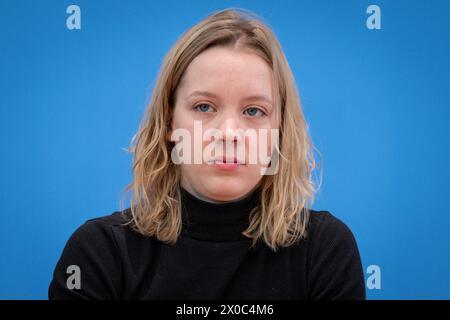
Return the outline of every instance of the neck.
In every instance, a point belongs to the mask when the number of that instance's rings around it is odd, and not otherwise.
[[[229,241],[250,240],[241,233],[248,228],[250,215],[251,210],[259,205],[261,188],[254,189],[251,193],[240,199],[226,202],[212,202],[200,198],[181,187],[182,208],[183,222],[183,235],[194,239],[209,241]]]

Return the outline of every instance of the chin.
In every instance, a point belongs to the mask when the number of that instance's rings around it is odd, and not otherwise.
[[[216,180],[205,184],[207,193],[208,197],[214,200],[221,201],[231,201],[239,199],[245,196],[252,188],[252,186],[248,186],[248,180],[247,183],[243,182],[241,177],[241,179],[213,179]],[[217,180],[223,180],[221,181],[216,181]]]
[[[216,201],[224,202],[229,201],[234,201],[239,199],[242,198],[242,195],[234,193],[232,194],[227,194],[221,193],[223,194],[215,194],[210,196],[210,198]]]

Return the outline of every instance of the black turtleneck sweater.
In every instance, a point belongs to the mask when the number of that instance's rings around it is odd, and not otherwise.
[[[257,247],[249,249],[252,241],[241,234],[248,226],[249,211],[258,203],[259,195],[257,190],[242,200],[220,204],[203,201],[181,188],[183,221],[182,233],[175,245],[165,244],[150,236],[145,236],[122,224],[130,218],[130,208],[106,216],[89,220],[77,229],[69,239],[57,264],[48,291],[49,299],[365,299],[365,286],[360,256],[353,234],[345,224],[327,211],[311,211],[307,238],[290,247],[282,248],[275,252],[262,242]],[[67,279],[75,274],[70,265],[79,266],[80,289],[67,287]],[[73,277],[68,281],[73,283]]]

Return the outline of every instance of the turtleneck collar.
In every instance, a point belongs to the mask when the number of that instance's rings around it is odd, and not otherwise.
[[[241,233],[246,230],[249,225],[249,221],[250,211],[259,204],[260,198],[260,187],[257,188],[244,198],[234,201],[219,203],[213,203],[200,199],[192,194],[182,187],[180,187],[181,196],[183,221],[182,234],[187,237],[201,240],[217,242],[228,241],[251,240]]]

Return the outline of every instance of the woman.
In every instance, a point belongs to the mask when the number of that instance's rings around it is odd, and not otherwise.
[[[315,164],[310,140],[292,73],[278,41],[272,31],[254,15],[242,10],[227,9],[213,14],[183,34],[165,58],[146,114],[135,140],[133,164],[133,182],[125,189],[133,191],[130,208],[102,217],[89,220],[75,231],[69,240],[55,269],[48,293],[51,299],[365,299],[364,279],[358,248],[352,233],[346,225],[329,212],[310,210],[315,190],[311,175]],[[263,135],[242,134],[243,131],[267,133]],[[266,157],[255,157],[266,152]]]

